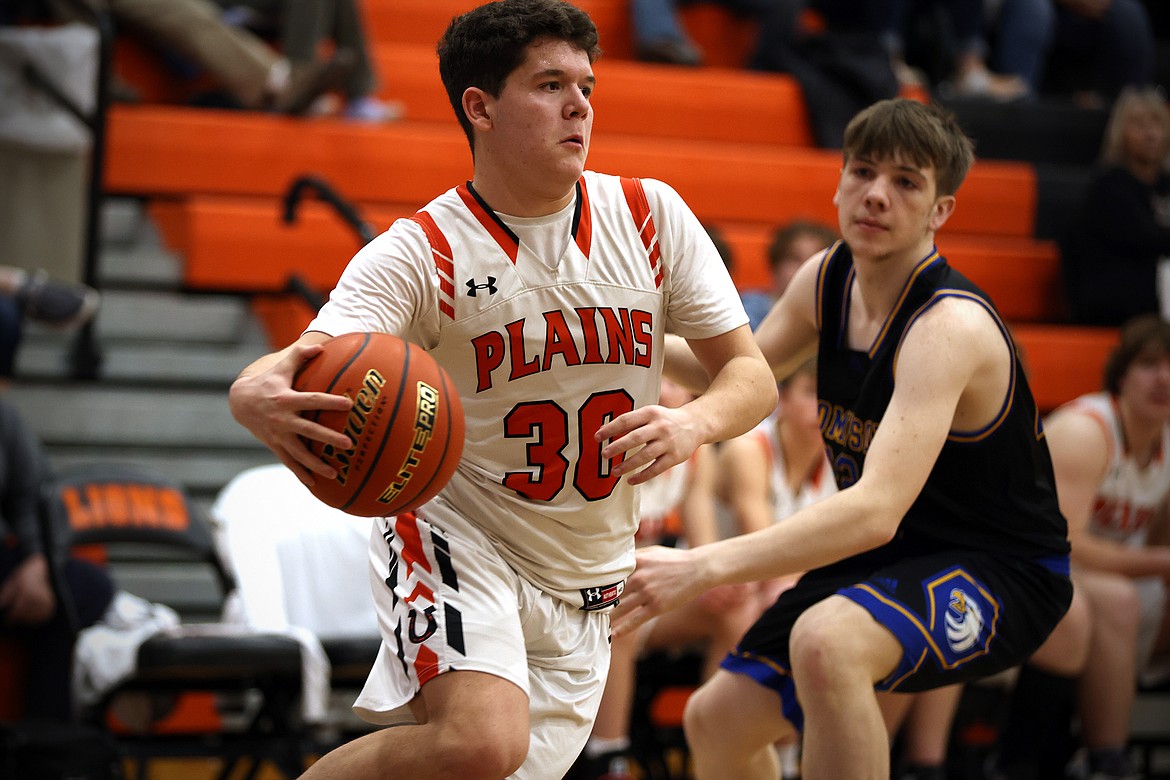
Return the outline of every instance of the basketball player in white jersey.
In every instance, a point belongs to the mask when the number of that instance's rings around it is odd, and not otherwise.
[[[1167,619],[1167,584],[1170,580],[1170,529],[1166,518],[1170,489],[1170,325],[1153,314],[1132,319],[1121,331],[1120,342],[1106,362],[1103,391],[1079,397],[1055,411],[1045,422],[1061,507],[1069,525],[1074,586],[1088,601],[1092,627],[1088,658],[1077,684],[1083,741],[1088,749],[1091,777],[1103,779],[1136,777],[1126,751],[1135,687],[1120,681],[1135,680],[1153,656],[1170,654],[1170,623]],[[1052,709],[1052,682],[1036,693],[1036,712]]]
[[[720,453],[720,472],[724,477],[721,494],[723,504],[729,508],[738,533],[751,533],[783,520],[802,508],[836,492],[837,488],[821,437],[816,388],[816,360],[809,360],[781,382],[779,392],[780,398],[776,413],[756,426],[753,430],[722,445]],[[780,592],[797,580],[798,574],[758,583],[759,613],[771,605]]]
[[[622,766],[628,762],[631,745],[630,730],[638,661],[647,652],[674,649],[692,649],[703,654],[702,680],[712,675],[722,659],[758,615],[752,589],[747,586],[720,586],[644,625],[638,633],[612,639],[610,669],[596,721],[585,749],[565,780],[626,779]],[[703,445],[688,459],[641,485],[639,502],[640,516],[636,539],[637,546],[669,543],[692,548],[718,539],[715,493],[724,478],[714,445]],[[664,376],[660,394],[661,405],[677,409],[695,396]]]
[[[371,579],[383,637],[382,651],[355,708],[373,722],[407,703],[419,724],[384,729],[337,748],[308,769],[309,778],[560,778],[580,751],[595,715],[608,664],[609,615],[633,567],[636,486],[688,458],[697,446],[747,431],[775,406],[775,383],[753,340],[732,282],[705,230],[675,192],[662,184],[584,171],[592,128],[597,30],[585,12],[559,0],[501,0],[454,18],[438,46],[440,76],[472,149],[473,179],[434,199],[412,218],[400,220],[356,254],[317,317],[295,343],[248,366],[230,389],[232,413],[305,481],[334,476],[330,467],[309,454],[301,437],[348,448],[348,438],[301,417],[302,411],[349,408],[347,398],[290,390],[292,375],[330,337],[353,331],[386,331],[424,346],[451,375],[466,411],[466,443],[459,469],[436,498],[413,513],[375,521],[371,542]],[[713,380],[708,392],[676,410],[657,405],[664,336],[668,330],[688,339]]]

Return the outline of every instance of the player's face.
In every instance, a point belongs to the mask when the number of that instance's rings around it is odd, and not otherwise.
[[[499,96],[491,100],[491,151],[501,156],[509,172],[522,185],[546,189],[556,195],[570,191],[583,171],[590,143],[593,115],[589,100],[596,80],[587,54],[561,40],[542,40],[530,45],[525,59],[507,78]]]
[[[1123,141],[1124,157],[1138,165],[1159,164],[1164,160],[1170,145],[1170,139],[1166,135],[1164,122],[1150,110],[1135,110],[1129,117],[1123,129]]]
[[[780,401],[778,406],[785,422],[819,435],[820,427],[818,415],[818,402],[815,376],[807,373],[797,375],[780,390]]]
[[[773,275],[775,294],[780,295],[788,286],[796,272],[803,263],[818,252],[826,248],[822,238],[812,233],[806,233],[798,236],[793,240],[785,252],[778,260]]]
[[[1127,369],[1119,384],[1119,394],[1125,404],[1136,412],[1144,420],[1163,423],[1170,420],[1170,355],[1155,346],[1150,346],[1140,352]]]
[[[842,170],[834,201],[837,206],[841,234],[857,258],[883,259],[889,257],[916,260],[924,256],[933,242],[933,234],[945,221],[953,207],[954,197],[936,197],[935,169],[921,167],[899,157],[876,159],[858,156],[850,159]]]

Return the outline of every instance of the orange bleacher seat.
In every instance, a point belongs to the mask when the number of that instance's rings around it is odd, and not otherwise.
[[[1028,373],[1029,383],[1041,411],[1046,413],[1079,395],[1101,389],[1104,362],[1118,340],[1117,329],[1048,324],[1021,324],[1013,327],[1013,333]]]
[[[283,223],[279,202],[258,199],[235,199],[206,197],[161,201],[151,204],[150,213],[169,246],[184,256],[184,283],[193,288],[247,291],[278,291],[284,289],[291,274],[296,274],[323,293],[331,290],[347,262],[361,245],[356,233],[346,225],[324,204],[312,202],[301,203],[295,224]],[[385,229],[397,218],[412,215],[415,209],[381,207],[364,211],[364,218],[379,230]]]
[[[481,4],[483,0],[361,0],[369,40],[376,42],[419,43],[434,46],[442,35],[452,18]],[[629,34],[629,17],[628,0],[578,0],[574,3],[589,14],[597,27],[605,56],[617,58],[629,58],[632,51]]]
[[[724,68],[690,69],[602,58],[594,68],[599,82],[592,101],[596,113],[595,134],[720,141],[811,147],[813,143],[806,107],[799,85],[791,76]],[[403,101],[410,120],[456,125],[456,118],[438,75],[436,55],[432,46],[391,43],[378,45],[374,53],[379,72],[385,74],[383,96]]]
[[[271,115],[151,106],[118,106],[110,114],[107,190],[118,193],[175,196],[195,193],[276,196],[296,177],[308,171],[324,176],[349,198],[365,202],[403,204],[415,208],[472,174],[466,140],[455,126],[399,123],[382,127],[357,126],[339,121],[309,122]],[[705,220],[775,222],[800,213],[832,223],[836,214],[831,202],[841,160],[837,152],[759,144],[739,144],[609,135],[594,140],[589,166],[595,170],[662,179],[675,187],[699,216]],[[980,161],[968,177],[959,207],[948,224],[949,231],[1024,237],[1032,235],[1036,201],[1035,170],[1025,163]]]
[[[324,203],[303,202],[294,225],[282,223],[280,205],[275,199],[205,196],[173,200],[157,200],[149,209],[169,246],[184,257],[184,282],[192,288],[203,289],[276,292],[285,288],[290,274],[297,274],[321,292],[329,291],[361,241]],[[1005,319],[1014,322],[1052,322],[1064,319],[1056,247],[1051,241],[949,233],[939,236],[940,247],[953,265],[990,293]],[[732,275],[739,289],[760,289],[770,286],[766,255],[773,227],[770,223],[714,223],[731,247],[734,265]],[[395,219],[413,214],[413,208],[390,205],[368,205],[362,208],[363,218],[377,231],[385,230]]]

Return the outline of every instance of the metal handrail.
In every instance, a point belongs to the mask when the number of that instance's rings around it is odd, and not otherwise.
[[[363,245],[373,239],[376,234],[373,228],[361,218],[356,207],[342,196],[322,177],[310,174],[297,177],[290,185],[284,198],[284,222],[288,224],[295,222],[297,206],[305,193],[311,190],[315,192],[320,199],[330,204],[334,209],[356,232]]]
[[[341,195],[322,177],[310,174],[306,174],[298,177],[290,184],[283,199],[283,221],[287,224],[293,224],[296,220],[298,206],[306,194],[312,191],[321,200],[329,204],[355,232],[363,245],[372,240],[376,235],[374,228],[361,217],[356,206]],[[308,305],[318,311],[326,299],[299,274],[293,272],[287,279],[286,290],[297,295]]]

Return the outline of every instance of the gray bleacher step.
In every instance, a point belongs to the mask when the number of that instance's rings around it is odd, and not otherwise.
[[[99,286],[105,289],[123,286],[136,287],[177,288],[182,282],[182,263],[179,256],[165,247],[158,230],[139,200],[131,198],[106,198],[102,208],[102,246],[98,264]]]
[[[242,369],[269,350],[265,344],[248,343],[217,345],[109,340],[100,343],[102,360],[99,372],[102,380],[122,384],[163,384],[170,385],[186,383],[194,386],[227,388]],[[47,339],[30,339],[18,352],[17,375],[23,380],[65,379],[72,375],[69,363],[71,343]]]
[[[162,247],[148,245],[114,245],[104,247],[100,255],[98,270],[99,286],[103,289],[122,287],[173,289],[182,284],[182,262],[177,254]]]
[[[147,228],[154,228],[142,201],[136,198],[107,196],[102,200],[100,214],[101,220],[100,224],[101,238],[104,245],[126,245],[138,243],[147,236]]]
[[[67,444],[77,446],[195,448],[253,448],[257,445],[251,434],[233,419],[228,408],[226,388],[210,389],[187,388],[162,391],[156,389],[107,386],[100,383],[45,383],[20,382],[6,392],[6,397],[17,406],[46,445]]]
[[[99,339],[132,339],[231,343],[254,335],[258,327],[246,297],[237,295],[202,295],[157,291],[111,289],[104,292],[102,302],[94,326]]]

